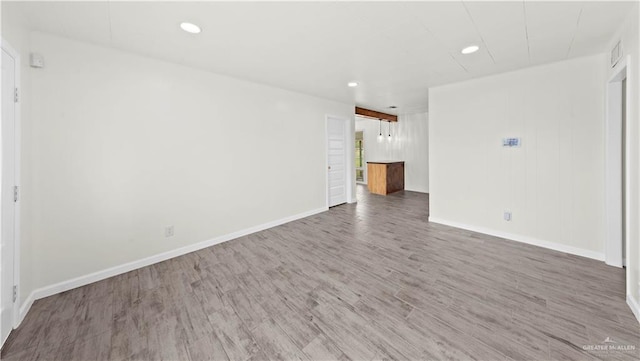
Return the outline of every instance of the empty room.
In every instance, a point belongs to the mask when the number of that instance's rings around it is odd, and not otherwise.
[[[640,7],[639,1],[254,1],[4,1],[0,2],[2,52],[0,154],[0,359],[10,361],[173,360],[177,361],[320,360],[639,360],[640,356]]]

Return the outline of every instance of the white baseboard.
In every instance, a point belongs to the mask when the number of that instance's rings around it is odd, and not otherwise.
[[[431,222],[468,230],[519,242],[541,247],[570,254],[581,256],[601,261],[605,261],[605,256],[603,252],[598,252],[548,241],[538,239],[531,237],[508,233],[487,228],[469,225],[429,216],[428,220]]]
[[[632,311],[638,321],[640,322],[640,306],[636,301],[631,295],[627,295],[626,299],[628,305]]]
[[[416,189],[406,188],[403,190],[408,191],[414,192],[418,193],[429,194],[428,189],[427,191],[420,189]]]
[[[327,211],[329,208],[323,207],[298,214],[273,221],[214,238],[209,240],[190,245],[131,262],[109,268],[89,274],[64,281],[51,285],[36,289],[32,291],[20,307],[19,312],[20,312],[17,326],[21,323],[34,302],[39,299],[47,297],[105,279],[141,268],[218,244],[267,229]]]
[[[14,326],[14,329],[18,327],[21,324],[25,317],[28,312],[35,301],[34,296],[34,292],[31,292],[27,298],[22,304],[19,309],[19,313],[18,317],[17,322]]]

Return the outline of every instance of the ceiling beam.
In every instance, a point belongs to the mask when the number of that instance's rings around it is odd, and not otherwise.
[[[379,120],[383,120],[389,122],[398,122],[398,116],[389,114],[358,107],[355,107],[355,114],[359,116]]]

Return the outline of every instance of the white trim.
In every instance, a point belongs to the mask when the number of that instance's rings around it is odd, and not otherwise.
[[[622,111],[619,105],[622,100],[622,80],[629,77],[629,71],[630,57],[628,56],[619,60],[606,84],[605,153],[605,198],[606,202],[605,207],[606,212],[605,262],[609,265],[617,267],[623,267],[623,244],[628,245],[629,241],[628,237],[630,226],[629,222],[630,188],[630,156],[630,148],[628,139],[632,139],[628,124],[624,136],[627,140],[624,152],[626,154],[624,168],[627,169],[624,182],[627,188],[624,190],[626,207],[625,212],[625,235],[627,239],[623,241],[622,228],[623,221],[622,202],[623,189],[621,190],[623,166],[621,162],[623,154],[621,150],[622,136]],[[630,114],[631,96],[629,87],[627,87],[626,100],[626,115]],[[628,254],[627,248],[624,253]]]
[[[225,242],[257,232],[327,211],[328,208],[322,207],[252,227],[224,235],[208,240],[165,252],[159,254],[123,264],[89,274],[64,281],[51,285],[36,289],[29,295],[21,307],[19,320],[21,323],[34,301],[105,279],[151,265]]]
[[[584,249],[553,242],[538,239],[531,237],[508,233],[483,227],[474,226],[429,216],[428,221],[431,222],[449,226],[476,232],[498,237],[549,249],[557,251],[580,256],[590,258],[601,261],[604,261],[604,253]]]
[[[418,190],[406,188],[403,190],[407,191],[419,193],[423,194],[427,194],[428,196],[429,192],[427,191],[422,190]]]
[[[25,317],[28,312],[35,301],[34,296],[35,291],[32,291],[27,298],[22,304],[19,309],[19,313],[18,315],[16,328],[21,324]]]
[[[348,166],[347,181],[347,200],[349,204],[357,203],[356,191],[355,170],[355,152],[353,151],[355,148],[355,115],[350,117],[345,117],[347,136],[348,140],[347,149],[351,149],[351,151],[347,150],[347,162]]]
[[[328,121],[329,115],[325,115],[325,139],[324,143],[325,147],[325,164],[324,168],[325,180],[325,203],[327,208],[329,208],[330,199],[329,182],[329,174],[328,170],[329,166],[329,158],[328,153],[329,155],[328,134]]]
[[[626,300],[628,305],[632,311],[637,320],[640,322],[640,305],[636,302],[637,301],[630,296],[632,295],[627,295]]]
[[[8,53],[15,60],[15,85],[18,89],[18,102],[15,103],[14,114],[14,179],[15,185],[19,187],[19,193],[22,190],[20,178],[21,166],[21,105],[23,97],[23,87],[21,81],[21,58],[20,53],[13,48],[6,40],[0,37],[0,48]],[[15,329],[19,325],[20,311],[19,313],[20,303],[20,246],[21,242],[20,233],[21,228],[20,207],[22,195],[20,193],[18,199],[15,203],[14,210],[14,246],[13,244],[14,255],[13,266],[14,264],[13,278],[13,282],[17,289],[18,297],[12,308],[13,316],[13,328]]]

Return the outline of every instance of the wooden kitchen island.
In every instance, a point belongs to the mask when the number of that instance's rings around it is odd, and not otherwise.
[[[367,168],[368,188],[371,193],[382,195],[386,195],[404,189],[404,161],[371,161],[367,163]]]

